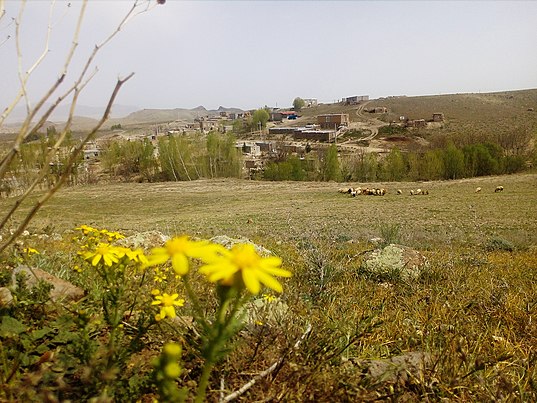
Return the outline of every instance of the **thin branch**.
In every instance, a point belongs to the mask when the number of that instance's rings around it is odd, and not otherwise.
[[[224,403],[229,402],[237,398],[243,394],[263,378],[267,376],[273,372],[284,363],[285,355],[280,358],[280,359],[273,363],[270,367],[263,371],[253,378],[239,389],[222,399],[221,398],[219,403]],[[311,331],[313,329],[310,323],[307,328],[300,338],[298,339],[293,347],[296,350]]]
[[[77,25],[72,46],[70,50],[62,73],[56,82],[42,98],[27,117],[22,126],[11,150],[4,157],[0,164],[0,179],[4,175],[11,161],[18,152],[23,141],[30,133],[28,129],[31,121],[45,102],[55,91],[64,79],[75,50],[79,42],[77,42],[87,1],[88,0],[84,0]],[[136,1],[125,17],[118,25],[115,31],[101,43],[95,46],[94,50],[88,58],[85,65],[76,82],[75,86],[82,81],[99,50],[109,42],[114,37],[119,33],[121,29],[132,17],[148,10],[146,9],[134,14],[139,5]],[[16,104],[24,92],[22,88],[16,100],[0,118],[0,126],[3,120],[10,112]]]
[[[78,44],[78,38],[85,11],[87,0],[84,0],[79,16],[75,32],[73,36],[73,44],[66,59],[63,72],[51,87],[32,110],[28,112],[25,120],[14,143],[12,151],[7,157],[9,163],[15,154],[18,152],[20,145],[29,133],[27,132],[32,120],[42,106],[55,91],[63,81],[67,71],[66,67],[70,64],[74,51]],[[13,101],[4,111],[0,117],[0,127],[24,95],[26,97],[26,83],[33,72],[44,59],[44,55],[48,52],[48,34],[47,39],[46,48],[39,59],[30,68],[23,79],[23,84]],[[4,163],[5,157],[0,166],[0,178],[5,172]],[[21,6],[21,11],[19,18],[16,22],[18,30],[22,13],[23,6]],[[17,49],[18,56],[21,54],[18,42]],[[23,71],[20,64],[19,72]],[[49,19],[49,34],[51,27]]]
[[[43,166],[39,171],[37,176],[32,183],[16,201],[9,212],[5,215],[0,223],[0,229],[2,229],[14,213],[42,180],[49,171],[50,167],[49,164],[59,150],[61,145],[65,139],[71,126],[75,108],[79,94],[94,76],[96,72],[95,72],[79,87],[75,88],[75,94],[72,101],[68,119],[57,141],[44,158]],[[40,120],[44,123],[48,115],[46,115]],[[35,127],[31,132],[38,131]],[[52,109],[52,106],[49,111]]]
[[[29,102],[26,90],[26,81],[23,76],[22,67],[22,52],[20,46],[20,25],[26,4],[26,0],[22,0],[21,6],[19,12],[19,14],[15,23],[16,28],[15,31],[15,38],[17,55],[18,67],[18,74],[21,87],[20,89],[23,97],[24,97],[26,102],[27,114],[29,114],[30,108]]]
[[[109,100],[107,107],[100,120],[86,136],[82,141],[71,153],[68,161],[66,164],[66,169],[62,174],[57,182],[44,196],[39,199],[27,215],[23,221],[5,243],[0,246],[0,253],[2,252],[24,231],[31,220],[44,204],[56,193],[71,174],[74,165],[85,144],[89,141],[108,119],[111,111],[112,106],[119,91],[124,83],[128,81],[135,73],[131,73],[124,79],[119,79]]]

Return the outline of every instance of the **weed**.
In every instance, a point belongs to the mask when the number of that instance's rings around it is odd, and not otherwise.
[[[401,224],[395,223],[382,223],[379,225],[381,237],[382,238],[381,247],[384,247],[391,244],[397,244],[401,243],[401,228],[402,228]]]
[[[488,251],[506,251],[511,252],[515,250],[515,248],[514,244],[507,240],[502,238],[495,237],[491,239],[486,243],[485,248]]]

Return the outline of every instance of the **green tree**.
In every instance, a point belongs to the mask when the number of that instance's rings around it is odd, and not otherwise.
[[[206,161],[206,168],[209,177],[241,177],[242,168],[241,151],[235,147],[236,138],[230,133],[222,134],[212,131],[207,136],[206,148],[207,152]]]
[[[421,179],[428,180],[438,180],[444,178],[444,164],[443,151],[439,149],[440,150],[432,150],[427,152],[423,155],[420,172],[421,172]]]
[[[193,141],[182,136],[173,136],[166,138],[162,137],[159,141],[159,160],[163,178],[167,180],[181,181],[186,180],[191,180],[200,178],[201,174],[201,166],[196,160],[196,149],[199,149],[200,145],[196,146]]]
[[[444,179],[455,179],[463,177],[465,169],[464,154],[461,150],[456,147],[453,143],[449,143],[444,151],[443,155],[444,163]]]
[[[297,112],[301,111],[302,107],[303,109],[305,105],[305,101],[302,98],[298,97],[296,97],[293,101],[293,109]]]
[[[333,143],[326,151],[324,155],[322,169],[322,180],[327,181],[333,180],[334,181],[339,181],[341,178],[341,173],[339,161],[338,156],[337,146]]]
[[[386,158],[384,165],[384,171],[386,180],[391,181],[399,181],[403,179],[406,173],[406,166],[401,151],[397,148],[393,148],[390,152]]]
[[[253,130],[257,130],[265,128],[270,116],[266,109],[257,109],[252,115],[252,128]]]
[[[406,154],[406,163],[408,166],[408,178],[413,181],[416,181],[424,179],[423,174],[423,161],[424,157],[422,154],[415,152],[410,152]]]
[[[135,176],[151,181],[157,170],[157,162],[154,156],[154,147],[148,139],[140,141],[129,141],[113,142],[105,149],[101,155],[101,160],[104,168],[109,171],[112,175],[128,180]]]

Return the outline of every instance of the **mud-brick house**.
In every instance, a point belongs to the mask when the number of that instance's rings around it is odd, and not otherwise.
[[[337,130],[341,126],[349,126],[349,114],[324,114],[317,116],[317,124],[323,129],[330,129]]]
[[[310,107],[317,106],[318,104],[318,100],[314,98],[304,98],[303,100],[305,104],[305,107]]]
[[[296,130],[293,134],[293,138],[296,140],[304,140],[324,142],[332,142],[335,140],[336,132],[332,130]]]
[[[358,103],[369,101],[369,96],[367,95],[363,95],[361,96],[354,96],[343,98],[343,102],[348,105],[349,105],[360,104]]]

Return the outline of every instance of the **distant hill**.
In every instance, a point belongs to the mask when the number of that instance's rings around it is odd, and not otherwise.
[[[105,110],[105,106],[96,107],[83,105],[77,105],[74,115],[87,118],[100,119]],[[135,106],[123,105],[117,104],[112,107],[111,114],[111,118],[120,118],[140,109],[139,107]],[[57,122],[64,122],[68,119],[70,105],[66,104],[67,105],[61,105],[57,107],[49,119],[50,121]],[[6,120],[6,123],[10,124],[22,122],[26,117],[26,106],[18,105],[12,112]],[[43,106],[43,111],[50,107],[51,104],[47,103]]]
[[[188,121],[194,121],[194,119],[203,117],[220,115],[220,112],[234,113],[243,112],[241,109],[235,108],[228,108],[220,106],[217,110],[207,110],[204,106],[199,106],[192,109],[174,108],[176,109],[145,109],[134,112],[123,118],[116,120],[122,124],[149,123],[157,123],[168,122],[177,120]]]
[[[386,107],[389,112],[382,114],[371,114],[371,116],[386,122],[398,122],[400,117],[404,116],[413,119],[421,119],[430,120],[433,113],[444,113],[445,123],[442,129],[426,130],[420,130],[420,135],[438,132],[446,134],[473,135],[477,136],[484,133],[492,133],[499,134],[515,130],[522,129],[537,132],[537,89],[489,93],[473,93],[407,97],[403,96],[374,99],[366,103],[366,108],[381,107]],[[363,120],[357,112],[359,106],[355,105],[336,104],[322,104],[318,106],[304,109],[300,113],[303,117],[301,123],[305,121],[314,122],[316,115],[330,113],[348,113],[351,122]]]

